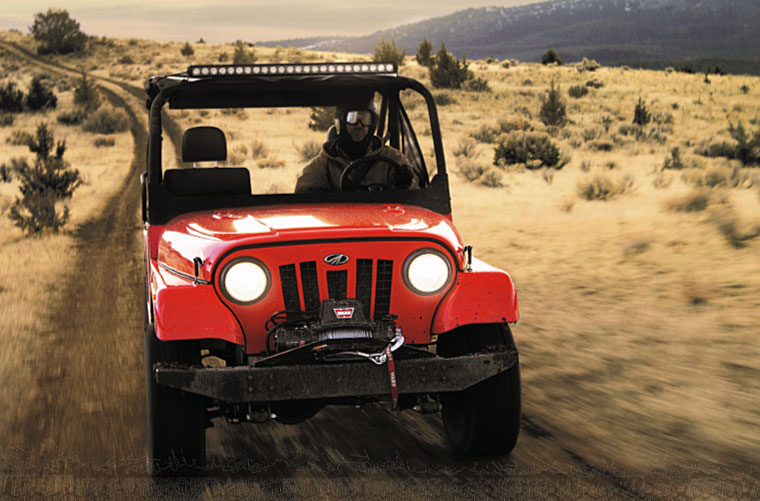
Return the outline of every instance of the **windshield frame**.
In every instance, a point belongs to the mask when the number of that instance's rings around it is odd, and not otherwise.
[[[411,78],[388,75],[314,75],[226,78],[189,78],[186,72],[174,75],[152,77],[146,85],[147,105],[149,112],[148,153],[146,170],[142,177],[143,201],[143,220],[151,224],[164,224],[172,218],[188,212],[226,208],[304,204],[329,204],[370,203],[420,206],[445,215],[451,214],[449,187],[437,110],[432,94],[419,82]],[[263,194],[224,196],[200,196],[186,197],[172,195],[162,183],[163,174],[161,145],[164,133],[176,135],[177,131],[164,130],[172,124],[163,124],[162,111],[167,104],[170,109],[180,109],[337,106],[378,92],[395,115],[396,128],[407,134],[405,120],[409,120],[400,101],[401,92],[408,89],[422,95],[427,106],[429,125],[434,147],[435,167],[430,174],[431,180],[424,188],[417,190],[403,190],[286,194]],[[417,143],[412,132],[411,141]]]

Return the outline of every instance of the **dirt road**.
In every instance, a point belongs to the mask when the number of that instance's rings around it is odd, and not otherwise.
[[[110,101],[128,111],[135,143],[133,163],[120,191],[105,205],[102,213],[77,229],[77,264],[63,271],[51,296],[55,299],[44,328],[19,356],[35,375],[15,388],[16,419],[12,428],[0,430],[0,497],[164,498],[203,499],[235,497],[258,498],[483,498],[614,498],[651,499],[709,492],[718,497],[758,497],[758,484],[745,472],[726,472],[717,467],[688,471],[625,471],[597,456],[589,457],[583,444],[584,430],[550,429],[532,407],[526,391],[526,414],[518,446],[509,458],[475,461],[456,458],[448,446],[439,417],[410,413],[396,414],[385,407],[327,408],[305,424],[290,426],[274,423],[234,426],[218,420],[208,432],[209,471],[203,478],[155,483],[145,476],[146,431],[141,313],[142,237],[139,213],[139,174],[145,154],[145,126],[139,90],[99,81]],[[2,45],[52,72],[66,71],[4,43]]]

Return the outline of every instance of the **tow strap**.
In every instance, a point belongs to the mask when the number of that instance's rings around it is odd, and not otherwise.
[[[389,377],[391,393],[392,403],[392,410],[396,410],[398,407],[398,391],[395,368],[395,365],[392,353],[391,346],[389,345],[385,347],[385,352],[387,359],[387,366]]]

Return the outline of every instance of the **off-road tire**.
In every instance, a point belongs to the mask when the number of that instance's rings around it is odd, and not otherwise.
[[[508,455],[513,449],[519,435],[521,407],[519,365],[515,364],[512,368],[465,390],[441,395],[443,424],[450,442],[454,449],[460,454],[471,457]],[[439,337],[438,354],[444,356],[454,356],[473,353],[494,347],[515,346],[509,328],[506,324],[481,324],[462,327]]]
[[[201,474],[205,465],[206,398],[157,384],[152,368],[157,361],[188,364],[200,364],[200,352],[198,343],[194,341],[183,341],[163,342],[156,337],[153,325],[145,323],[145,345],[148,447],[148,472],[155,477],[192,476]]]

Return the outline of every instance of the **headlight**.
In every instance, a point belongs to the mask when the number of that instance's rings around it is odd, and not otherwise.
[[[223,294],[232,301],[239,304],[252,304],[264,297],[268,291],[271,283],[269,271],[261,261],[253,258],[238,258],[225,266],[221,273],[220,282]]]
[[[408,256],[403,265],[403,277],[406,284],[413,292],[422,295],[432,295],[441,291],[450,281],[452,274],[452,269],[449,261],[442,252],[431,248],[417,250]]]

